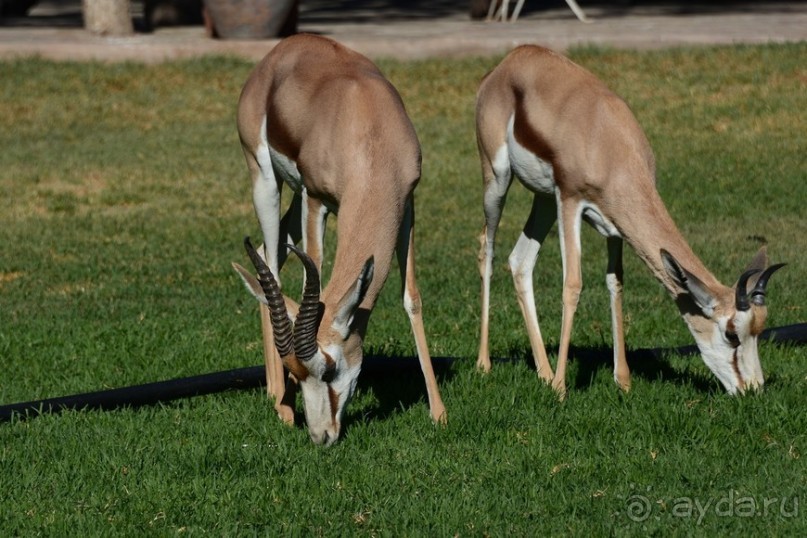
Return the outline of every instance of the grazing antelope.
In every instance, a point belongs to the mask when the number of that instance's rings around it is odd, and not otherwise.
[[[480,240],[479,269],[482,281],[481,338],[477,366],[487,372],[491,366],[488,347],[490,283],[495,236],[513,174],[534,194],[531,212],[508,260],[539,375],[564,396],[566,367],[573,319],[582,287],[580,237],[581,221],[585,221],[606,237],[608,256],[606,281],[610,296],[614,357],[614,379],[623,390],[630,389],[630,375],[625,354],[621,300],[623,282],[622,247],[624,238],[673,297],[707,365],[731,395],[764,384],[756,342],[766,320],[765,292],[769,277],[783,264],[768,267],[764,246],[733,288],[723,285],[706,269],[677,229],[656,190],[654,156],[645,135],[627,105],[592,74],[560,55],[539,46],[522,46],[513,50],[482,82],[477,94],[476,127],[483,176],[485,225]],[[540,247],[557,218],[563,265],[562,320],[556,373],[552,374],[538,324],[533,293],[532,275]]]
[[[328,38],[301,34],[282,40],[256,67],[243,87],[238,106],[238,131],[253,183],[253,200],[264,238],[264,259],[247,243],[247,249],[259,275],[258,280],[243,267],[233,264],[251,292],[266,306],[261,306],[268,390],[283,421],[293,421],[293,383],[301,386],[310,438],[316,443],[329,445],[337,440],[346,404],[354,391],[363,358],[362,347],[370,314],[390,270],[393,252],[397,251],[402,280],[403,303],[409,318],[427,388],[431,417],[436,421],[445,421],[445,412],[433,371],[421,315],[421,301],[415,278],[413,192],[421,176],[421,147],[398,92],[370,60]],[[288,251],[279,245],[281,238],[295,244],[301,237],[304,252],[289,246],[302,260],[305,268],[305,291],[299,310],[295,302],[282,296],[276,278]],[[327,214],[338,213],[336,253],[329,283],[321,291],[319,279]],[[280,198],[284,181],[295,193],[291,206],[281,221]],[[286,384],[284,365],[294,377]]]

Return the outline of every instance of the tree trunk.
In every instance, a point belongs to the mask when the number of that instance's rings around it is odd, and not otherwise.
[[[84,23],[85,29],[96,34],[116,36],[130,35],[134,32],[130,8],[130,0],[82,0]]]

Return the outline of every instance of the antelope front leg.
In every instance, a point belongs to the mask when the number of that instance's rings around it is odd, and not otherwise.
[[[563,306],[561,330],[557,364],[552,386],[558,393],[561,399],[565,399],[566,389],[565,375],[574,316],[582,287],[582,279],[580,261],[580,227],[579,202],[575,200],[562,200],[558,199],[558,215],[560,238],[564,271],[564,277],[562,297]]]
[[[280,185],[275,178],[271,163],[263,152],[259,151],[257,155],[245,146],[244,151],[253,182],[253,203],[261,228],[264,240],[264,246],[258,249],[273,272],[278,275],[278,245],[280,229]],[[275,347],[268,308],[261,304],[260,310],[267,394],[274,402],[275,408],[284,422],[293,421],[293,410],[291,414],[282,408],[281,403],[284,390],[284,373],[282,363]]]
[[[293,423],[294,411],[293,407],[290,409],[283,405],[284,388],[285,382],[285,373],[282,363],[275,346],[271,323],[270,315],[268,309],[265,304],[260,304],[260,310],[261,324],[263,336],[263,346],[266,376],[267,386],[267,395],[273,400],[275,409],[282,420],[287,423]]]
[[[614,379],[623,391],[627,392],[630,388],[630,373],[626,359],[624,336],[622,305],[623,276],[622,255],[623,240],[619,237],[607,237],[608,257],[608,267],[606,277],[606,283],[609,291],[612,321],[612,327],[614,362]]]
[[[264,239],[264,247],[259,249],[274,275],[279,275],[279,270],[286,258],[285,248],[281,254],[279,247],[280,238],[293,241],[295,236],[299,238],[301,234],[300,213],[300,200],[298,196],[294,197],[290,207],[281,220],[280,215],[280,185],[277,181],[269,161],[256,165],[248,158],[248,163],[253,171],[253,201]],[[294,397],[284,397],[287,383],[287,376],[280,357],[275,346],[269,311],[264,304],[260,308],[267,387],[267,395],[273,400],[275,409],[282,421],[288,424],[294,424]]]
[[[271,376],[272,380],[271,388],[267,386],[267,391],[273,399],[275,409],[282,421],[287,424],[294,424],[295,404],[298,381],[285,371],[280,357],[274,344],[274,338],[268,309],[265,305],[261,305],[261,315],[264,338],[264,352],[266,361],[267,379]],[[302,238],[302,221],[303,217],[302,200],[300,195],[295,194],[288,209],[282,218],[277,232],[270,232],[273,238],[277,233],[278,243],[281,237],[286,243],[296,244]],[[286,248],[281,249],[277,243],[274,252],[277,268],[275,274],[279,276],[279,271],[287,259],[288,252]],[[296,304],[288,307],[296,312]],[[267,255],[266,260],[272,259]]]
[[[531,212],[520,236],[508,260],[513,278],[518,300],[525,322],[538,375],[549,384],[553,378],[552,369],[548,360],[538,322],[533,289],[533,274],[540,248],[556,219],[556,208],[552,199],[535,195]]]
[[[303,198],[302,209],[302,220],[305,224],[305,232],[303,236],[303,248],[316,265],[317,269],[321,273],[323,254],[324,256],[324,238],[326,221],[329,213],[328,209],[320,200],[308,196],[304,189],[302,197]]]
[[[403,303],[411,324],[421,368],[423,373],[426,385],[431,417],[437,423],[445,424],[447,420],[446,409],[442,401],[434,372],[428,347],[422,317],[422,308],[421,299],[415,276],[414,241],[414,205],[411,196],[408,201],[398,238],[397,252],[403,290]]]

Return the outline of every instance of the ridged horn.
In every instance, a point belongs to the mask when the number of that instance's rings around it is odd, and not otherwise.
[[[769,267],[760,275],[750,295],[751,297],[751,301],[754,305],[761,306],[765,305],[766,288],[771,275],[786,264],[780,263],[781,264],[776,264]]]
[[[251,243],[248,235],[244,240],[244,245],[247,253],[258,273],[258,280],[263,290],[267,300],[271,319],[275,345],[281,358],[291,355],[293,351],[292,342],[292,328],[290,319],[286,308],[284,299],[277,282],[271,271]]]
[[[320,309],[319,305],[320,295],[320,276],[315,263],[306,253],[291,245],[285,245],[299,257],[305,267],[305,281],[303,294],[294,327],[293,342],[295,354],[299,360],[305,361],[313,357],[318,348],[316,337],[318,329]]]
[[[747,284],[750,277],[760,272],[758,269],[752,269],[743,273],[740,277],[736,285],[735,292],[735,307],[737,311],[748,311],[750,308],[749,298],[747,288]]]

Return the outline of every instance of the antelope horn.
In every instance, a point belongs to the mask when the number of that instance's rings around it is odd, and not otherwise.
[[[285,302],[277,282],[269,268],[250,242],[248,235],[244,241],[246,251],[258,273],[258,280],[263,290],[267,300],[271,319],[275,345],[282,359],[292,354],[292,331],[291,322],[286,309]]]
[[[761,306],[765,305],[766,286],[771,275],[786,264],[780,263],[781,264],[776,264],[769,267],[760,275],[751,293],[751,301],[754,305]]]
[[[309,360],[316,352],[318,348],[316,338],[319,322],[320,276],[315,263],[306,253],[291,245],[285,245],[299,257],[305,267],[305,282],[303,294],[294,327],[293,344],[295,353],[298,359],[302,361]]]
[[[760,272],[758,269],[752,269],[743,273],[740,277],[736,285],[735,292],[735,307],[737,311],[748,311],[750,308],[750,304],[747,289],[747,282],[750,277]]]

